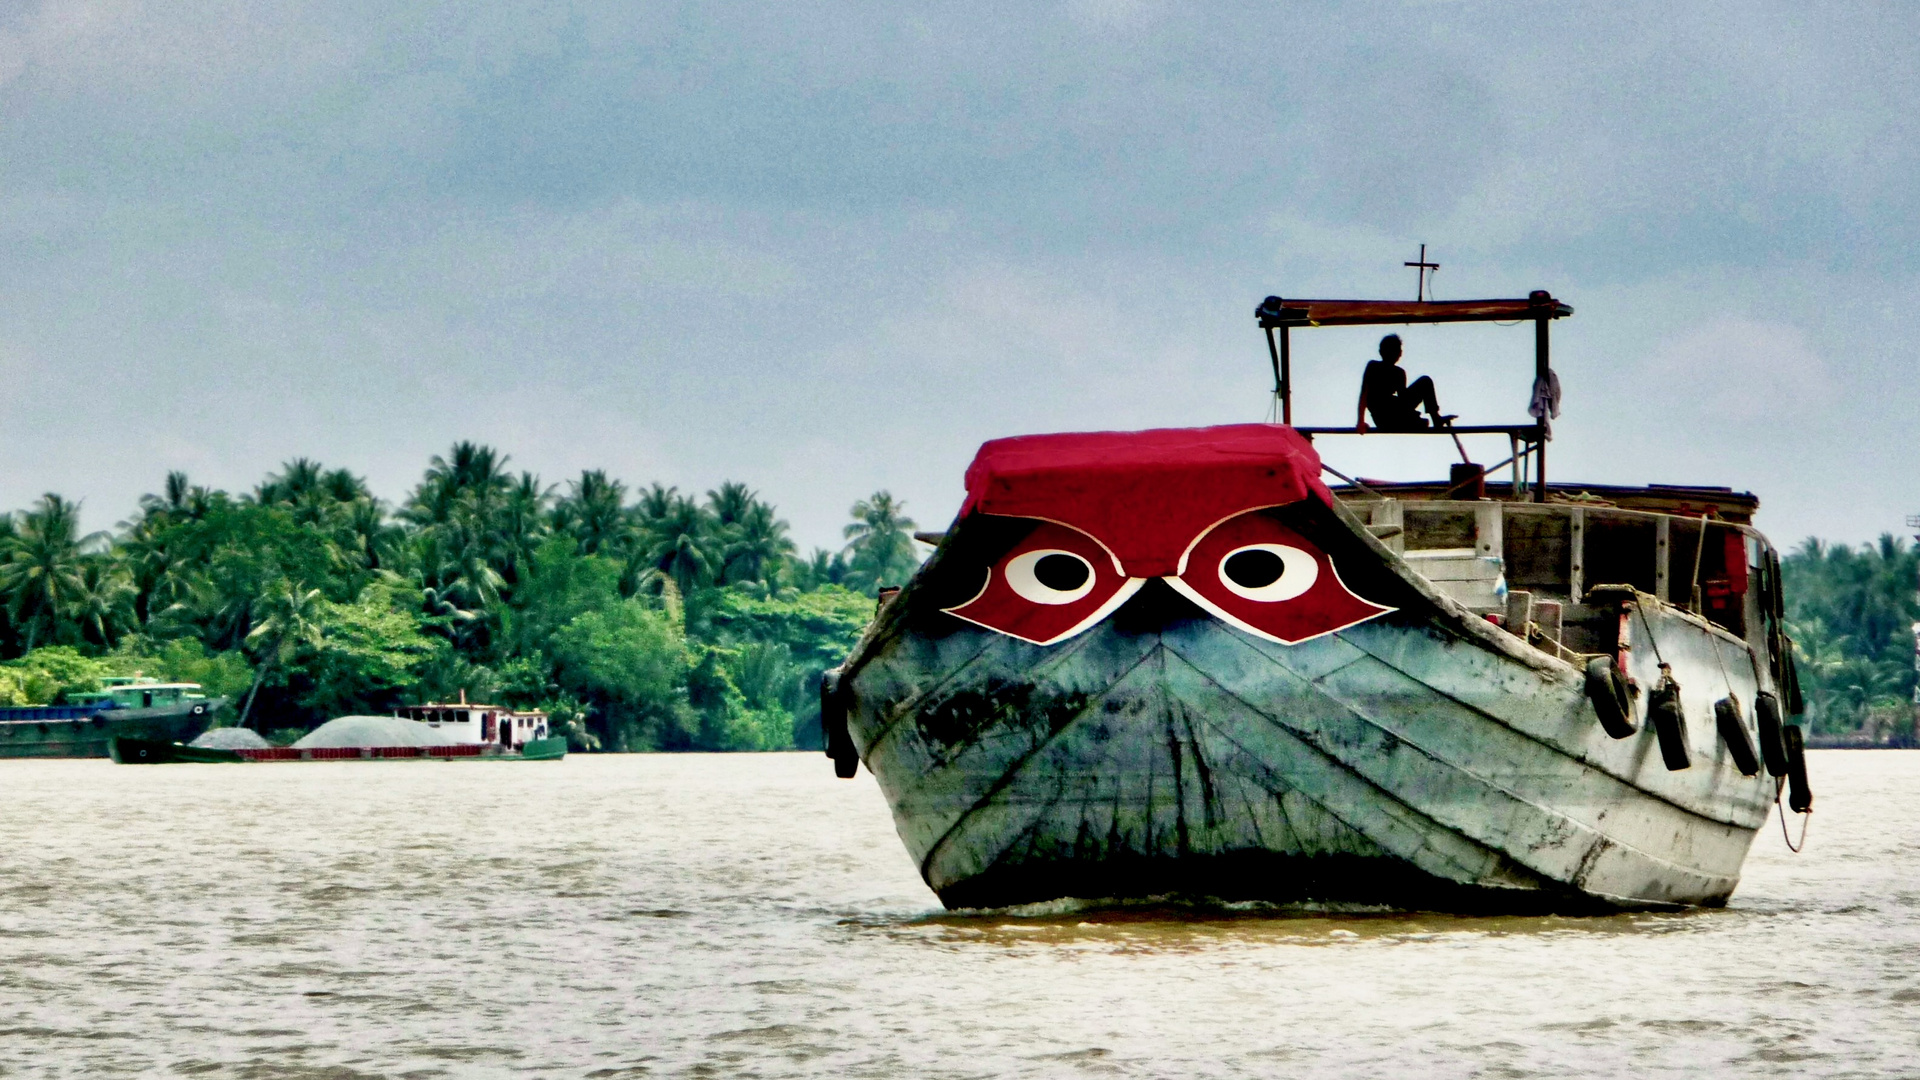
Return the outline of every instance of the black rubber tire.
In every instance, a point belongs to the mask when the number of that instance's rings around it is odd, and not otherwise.
[[[1648,718],[1656,733],[1664,765],[1670,771],[1680,771],[1690,767],[1691,761],[1687,737],[1686,722],[1681,703],[1679,685],[1669,677],[1651,692],[1648,699]]]
[[[1768,772],[1773,777],[1785,776],[1788,772],[1788,761],[1783,740],[1783,723],[1779,699],[1773,693],[1761,692],[1756,697],[1755,708],[1759,739],[1759,748]]]
[[[821,720],[826,754],[833,760],[836,777],[849,780],[857,774],[859,758],[848,731],[846,695],[841,692],[840,672],[830,671],[823,677],[821,685]]]
[[[1636,733],[1639,728],[1634,720],[1624,678],[1612,658],[1601,656],[1590,661],[1586,670],[1586,692],[1604,731],[1614,739],[1626,738]]]
[[[1726,744],[1734,764],[1743,776],[1757,776],[1760,770],[1760,762],[1741,715],[1737,699],[1730,696],[1715,702],[1716,725],[1721,738]]]
[[[1803,734],[1799,725],[1786,725],[1783,730],[1783,738],[1788,765],[1789,797],[1789,808],[1797,813],[1809,813],[1813,804],[1813,798],[1808,781],[1805,762]]]

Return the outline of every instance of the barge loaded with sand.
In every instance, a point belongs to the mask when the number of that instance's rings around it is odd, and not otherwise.
[[[248,729],[214,729],[190,744],[149,739],[117,737],[110,741],[111,758],[121,764],[220,763],[364,760],[560,760],[566,755],[567,739],[549,734],[548,716],[540,710],[516,710],[505,706],[466,702],[464,691],[459,702],[403,706],[394,716],[361,715],[338,717],[326,722],[288,746],[274,746]]]
[[[1735,889],[1752,840],[1788,787],[1793,811],[1809,811],[1791,644],[1784,633],[1779,557],[1751,522],[1758,500],[1725,488],[1547,484],[1547,420],[1559,394],[1548,356],[1549,324],[1573,310],[1540,291],[1521,299],[1460,302],[1267,301],[1257,310],[1275,368],[1275,423],[1192,429],[1025,436],[985,443],[967,472],[965,506],[911,582],[883,599],[873,625],[822,688],[828,753],[845,778],[864,760],[890,803],[901,839],[947,907],[995,907],[1056,899],[1184,896],[1239,900],[1327,900],[1451,910],[1578,910],[1721,905]],[[1518,426],[1462,427],[1441,416],[1427,435],[1503,435],[1514,452],[1507,481],[1465,462],[1443,483],[1327,482],[1314,439],[1356,429],[1292,427],[1290,331],[1306,326],[1516,321],[1535,328],[1535,420]]]

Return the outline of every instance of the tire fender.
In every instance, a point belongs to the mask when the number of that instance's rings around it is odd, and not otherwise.
[[[1718,733],[1727,746],[1733,762],[1743,776],[1757,776],[1760,770],[1760,762],[1743,720],[1737,699],[1730,696],[1716,702],[1714,708]]]
[[[1624,678],[1612,658],[1603,656],[1591,660],[1586,669],[1586,693],[1605,732],[1614,739],[1623,739],[1635,734],[1639,728],[1635,722]]]
[[[1755,708],[1759,737],[1759,748],[1769,774],[1775,777],[1788,775],[1788,762],[1783,736],[1783,722],[1779,698],[1771,692],[1761,692],[1756,697]]]
[[[1690,767],[1691,761],[1685,718],[1680,698],[1680,686],[1666,673],[1660,683],[1648,696],[1648,717],[1655,731],[1665,767],[1670,771],[1680,771]]]

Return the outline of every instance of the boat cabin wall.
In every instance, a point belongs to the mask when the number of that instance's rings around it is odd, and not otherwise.
[[[1678,607],[1692,610],[1763,649],[1777,605],[1770,547],[1759,533],[1741,524],[1608,507],[1481,501],[1387,500],[1350,503],[1381,541],[1444,592],[1472,610],[1511,623],[1559,626],[1555,639],[1569,652],[1609,652],[1618,629],[1613,608],[1593,609],[1582,602],[1595,585],[1626,585]]]

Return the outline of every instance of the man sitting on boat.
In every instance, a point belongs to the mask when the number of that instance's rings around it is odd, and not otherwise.
[[[1371,412],[1374,425],[1381,432],[1424,431],[1436,426],[1444,427],[1455,417],[1439,413],[1434,383],[1430,377],[1421,376],[1409,385],[1406,371],[1398,365],[1402,354],[1402,344],[1398,334],[1389,334],[1381,339],[1379,346],[1380,359],[1368,363],[1364,372],[1358,406],[1356,430],[1363,433],[1367,430],[1367,414]],[[1427,418],[1422,418],[1417,411],[1423,407]]]

